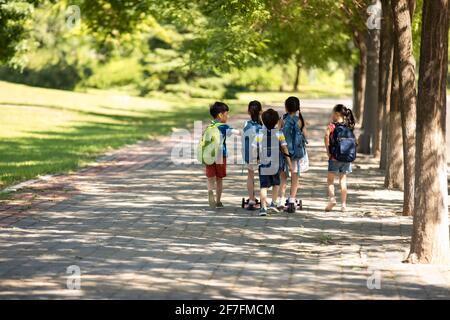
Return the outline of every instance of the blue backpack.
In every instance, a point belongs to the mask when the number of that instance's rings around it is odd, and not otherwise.
[[[308,143],[301,129],[298,124],[300,118],[297,116],[291,116],[287,113],[283,118],[284,121],[283,132],[285,136],[289,154],[293,159],[302,159],[306,154],[306,144]]]
[[[335,123],[335,128],[331,138],[330,152],[337,161],[346,162],[353,162],[356,158],[356,149],[357,145],[355,136],[353,132],[349,127],[344,124],[340,123]]]
[[[256,136],[262,128],[262,125],[255,121],[246,121],[243,131],[242,155],[243,160],[247,164],[256,163],[258,157],[257,152],[257,148],[252,148],[252,144]]]

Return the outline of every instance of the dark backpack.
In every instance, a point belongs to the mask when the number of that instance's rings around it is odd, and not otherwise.
[[[306,147],[307,141],[301,129],[298,124],[299,120],[300,120],[298,116],[291,116],[287,114],[283,117],[284,122],[283,129],[284,136],[285,136],[289,154],[293,159],[301,159],[305,157],[306,151]]]
[[[336,123],[335,128],[332,134],[331,139],[331,153],[334,158],[338,161],[345,162],[353,162],[356,158],[356,140],[355,136],[353,132],[349,127],[345,125],[340,123]]]
[[[254,121],[247,121],[244,127],[243,131],[242,156],[245,163],[248,164],[256,162],[257,158],[257,147],[256,150],[253,146],[253,142],[256,136],[262,128],[261,124]]]
[[[264,127],[261,131],[262,140],[258,144],[260,163],[261,175],[273,175],[277,174],[282,167],[283,154],[282,154],[279,140],[277,136],[277,129],[269,130]]]

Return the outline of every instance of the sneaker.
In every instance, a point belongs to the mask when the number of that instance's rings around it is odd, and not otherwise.
[[[279,211],[275,203],[273,201],[268,209],[269,213],[279,213]]]
[[[224,206],[222,203],[222,201],[221,203],[220,201],[216,203],[216,208],[220,209],[225,207]]]
[[[247,211],[248,210],[252,211],[256,209],[256,202],[254,201],[249,201],[249,203],[247,207]]]
[[[342,205],[341,210],[341,212],[344,212],[342,213],[347,212],[347,208],[346,205]]]
[[[208,191],[208,201],[209,205],[211,208],[215,208],[216,206],[215,198],[214,195],[213,191]]]
[[[336,202],[336,198],[334,197],[332,198],[330,198],[330,200],[325,209],[326,212],[330,212],[334,207],[337,203]]]
[[[267,209],[265,208],[261,208],[259,214],[259,216],[267,216]]]
[[[289,213],[295,213],[296,211],[296,203],[289,202],[291,203],[288,204],[287,211]]]
[[[277,201],[277,209],[282,210],[284,210],[285,206],[285,201],[287,201],[283,198],[281,198],[281,199]]]

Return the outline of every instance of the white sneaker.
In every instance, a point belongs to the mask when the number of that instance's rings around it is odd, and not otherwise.
[[[275,203],[272,202],[269,208],[268,209],[268,213],[278,213],[280,212],[275,204]]]
[[[286,198],[282,198],[278,200],[276,204],[277,208],[277,209],[282,210],[284,210],[286,202]]]

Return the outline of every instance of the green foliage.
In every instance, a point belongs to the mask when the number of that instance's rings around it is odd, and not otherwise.
[[[21,59],[20,54],[22,54],[28,50],[28,43],[24,39],[30,27],[29,20],[33,11],[33,1],[15,0],[0,0],[0,63],[10,62],[13,66],[20,67],[23,62]]]
[[[352,47],[349,45],[352,40],[351,36],[345,32],[341,21],[332,18],[331,6],[326,3],[311,2],[302,6],[295,2],[290,2],[278,9],[279,1],[268,1],[271,2],[273,14],[269,29],[270,53],[278,63],[285,63],[292,61],[301,66],[325,68],[330,61],[339,61],[343,63],[351,63]]]
[[[251,67],[246,69],[242,71],[236,71],[230,75],[230,82],[229,86],[242,89],[243,88],[248,91],[278,91],[283,83],[283,75],[282,71],[280,67],[274,67],[270,68],[265,66],[263,67]]]
[[[93,70],[93,75],[83,82],[80,86],[102,89],[106,89],[126,86],[132,84],[138,84],[142,79],[142,67],[139,62],[135,57],[130,57],[128,58],[114,59],[100,66]]]
[[[10,67],[0,67],[0,79],[12,82],[25,84],[47,88],[57,88],[69,90],[74,89],[76,85],[81,79],[77,69],[73,65],[69,65],[64,62],[57,62],[56,64],[46,65],[38,70],[27,68],[21,71],[15,69]]]
[[[422,12],[423,0],[416,0],[416,6],[413,19],[412,22],[412,30],[413,40],[414,54],[416,61],[420,61],[420,53],[422,22]]]
[[[33,15],[33,30],[30,34],[30,42],[33,46],[23,73],[6,68],[0,69],[0,79],[41,86],[66,89],[105,88],[125,88],[128,92],[137,93],[142,96],[153,95],[158,91],[170,93],[180,97],[206,97],[210,98],[231,97],[242,90],[273,91],[285,87],[287,82],[293,82],[296,65],[302,65],[302,75],[312,68],[329,68],[330,62],[335,61],[344,67],[355,60],[355,49],[351,45],[352,38],[349,25],[360,22],[342,20],[345,15],[341,5],[353,12],[361,9],[356,1],[343,0],[336,2],[329,0],[306,2],[271,0],[163,1],[152,0],[136,1],[100,0],[58,1],[42,0]],[[67,25],[67,7],[72,4],[79,5],[81,9],[81,25],[70,30]]]
[[[71,90],[74,89],[79,81],[92,73],[92,69],[101,56],[92,51],[90,45],[92,38],[83,32],[80,28],[71,30],[66,24],[65,11],[66,9],[64,1],[53,4],[47,1],[42,1],[36,8],[30,23],[33,27],[28,34],[29,52],[26,56],[27,60],[22,64],[22,70],[17,70],[6,66],[0,67],[0,79],[37,86],[53,88],[67,89]]]

